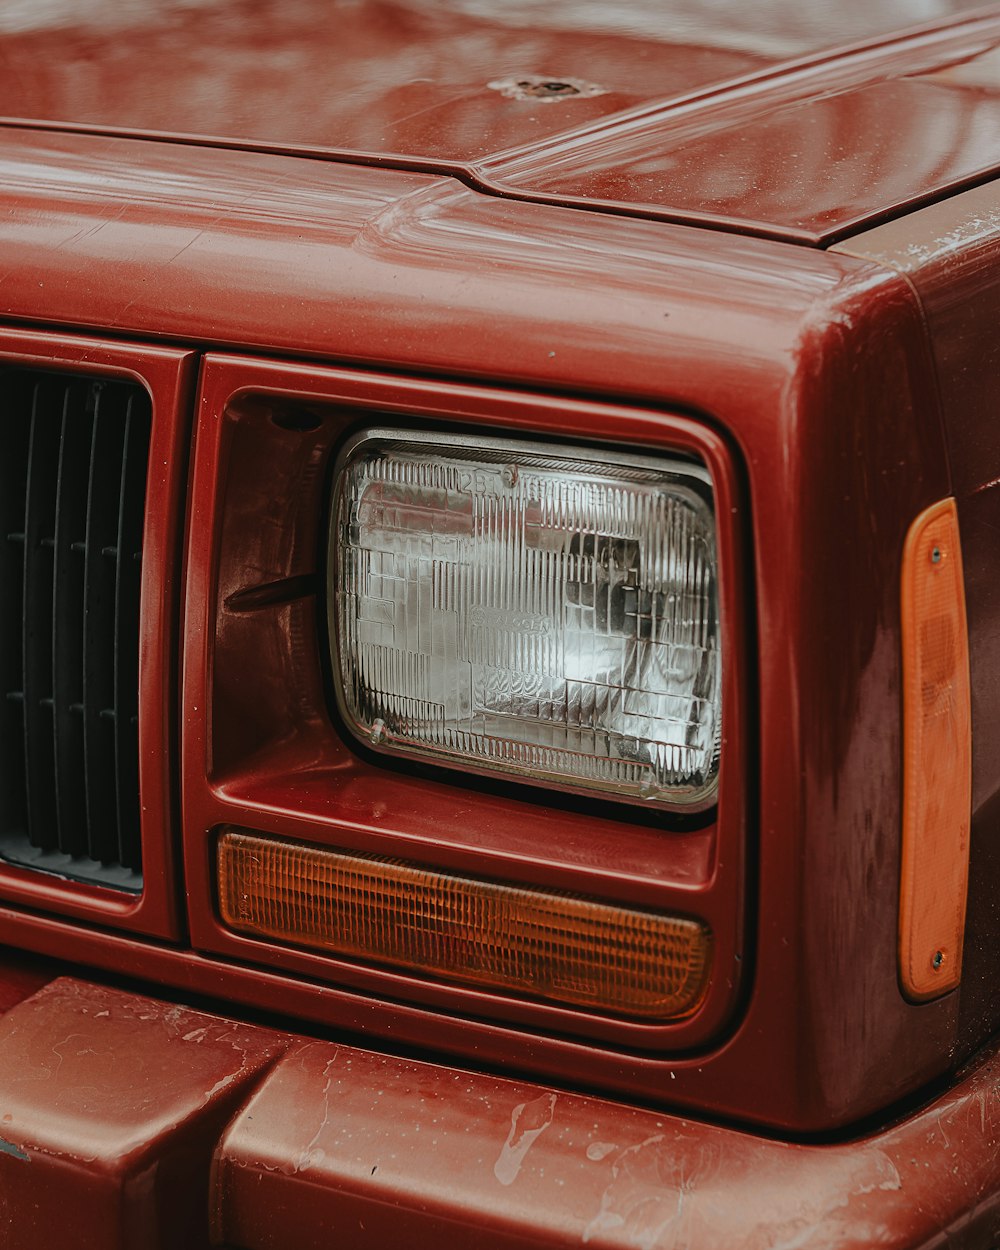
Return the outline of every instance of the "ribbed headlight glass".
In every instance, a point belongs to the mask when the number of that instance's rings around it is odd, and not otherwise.
[[[478,438],[374,429],[352,441],[339,461],[331,514],[329,593],[332,661],[340,709],[351,731],[380,750],[671,805],[705,803],[715,790],[719,760],[721,687],[715,524],[709,475],[695,463]]]

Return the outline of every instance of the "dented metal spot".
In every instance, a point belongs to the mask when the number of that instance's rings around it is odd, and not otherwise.
[[[548,76],[536,74],[525,74],[503,79],[491,81],[486,85],[491,89],[497,91],[507,99],[518,100],[528,100],[550,103],[575,98],[591,98],[606,94],[607,89],[597,84],[576,78]]]

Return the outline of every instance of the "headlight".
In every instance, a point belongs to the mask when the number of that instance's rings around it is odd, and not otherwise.
[[[720,702],[715,524],[709,475],[695,463],[464,436],[373,429],[351,442],[339,460],[331,517],[330,551],[331,649],[339,707],[351,731],[377,748],[468,768],[672,804],[704,803],[713,794],[718,773]]]

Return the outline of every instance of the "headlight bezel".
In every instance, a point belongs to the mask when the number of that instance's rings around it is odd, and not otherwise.
[[[199,426],[191,512],[193,565],[185,619],[190,661],[184,669],[186,826],[184,836],[195,941],[203,952],[263,968],[276,986],[297,977],[303,986],[297,1010],[309,1018],[410,1041],[433,1034],[436,1046],[459,1053],[488,1034],[532,1071],[556,1071],[566,1049],[601,1083],[623,1089],[624,1062],[633,1089],[652,1088],[678,1056],[722,1037],[739,1011],[749,969],[746,927],[746,856],[753,844],[753,654],[755,633],[747,485],[739,449],[710,418],[664,404],[547,394],[458,380],[281,361],[217,358],[206,375],[202,402],[214,419]],[[375,424],[523,439],[553,447],[571,443],[599,456],[609,448],[703,463],[715,487],[721,648],[730,659],[723,671],[722,761],[715,804],[704,812],[666,810],[535,787],[386,756],[356,741],[341,724],[330,682],[322,593],[331,465],[352,435]],[[713,931],[713,971],[703,1000],[690,1017],[663,1024],[643,1023],[430,980],[231,931],[215,911],[214,851],[217,832],[224,824],[362,855],[388,856],[456,874],[578,894],[642,910],[699,918]]]

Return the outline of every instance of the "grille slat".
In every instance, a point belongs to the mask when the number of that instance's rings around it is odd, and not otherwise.
[[[29,866],[136,890],[141,884],[140,809],[138,787],[138,646],[143,515],[152,408],[145,390],[131,383],[18,370],[5,374],[4,453],[0,463],[0,743],[6,766],[0,770],[0,857]]]
[[[22,611],[24,572],[24,519],[29,427],[27,421],[6,419],[4,423],[5,452],[0,457],[0,533],[7,537],[0,545],[0,683],[4,697],[0,712],[0,758],[5,762],[0,771],[0,810],[6,812],[13,828],[26,829],[27,822],[23,773],[17,762],[24,758],[24,714],[22,636]],[[28,410],[32,389],[25,377],[14,377],[3,416],[9,418]]]
[[[59,454],[55,518],[52,669],[53,675],[55,787],[57,805],[59,849],[72,856],[88,854],[87,836],[82,709],[83,687],[83,658],[81,640],[84,606],[84,551],[79,550],[85,530],[87,505],[87,477],[80,467],[87,464],[90,452],[92,420],[87,411],[88,386],[74,383],[65,388]]]
[[[33,387],[30,416],[24,519],[25,547],[22,620],[25,779],[29,842],[42,849],[57,842],[57,820],[54,784],[54,749],[51,660],[53,643],[53,571],[55,504],[62,398],[60,385],[42,379]]]
[[[118,856],[118,828],[114,725],[107,713],[114,703],[114,651],[116,568],[105,550],[117,542],[119,489],[124,441],[124,414],[121,394],[100,390],[96,396],[89,470],[86,528],[86,611],[84,623],[84,681],[83,690],[87,805],[90,857],[107,863]]]
[[[149,424],[140,420],[136,412],[136,395],[131,395],[127,402],[120,483],[116,551],[116,574],[114,652],[114,720],[119,862],[137,870],[140,863],[131,861],[139,846],[139,813],[131,797],[138,793],[139,783],[136,738],[138,719],[138,685],[133,676],[138,674],[138,637],[135,620],[140,591],[142,523],[149,444]]]

